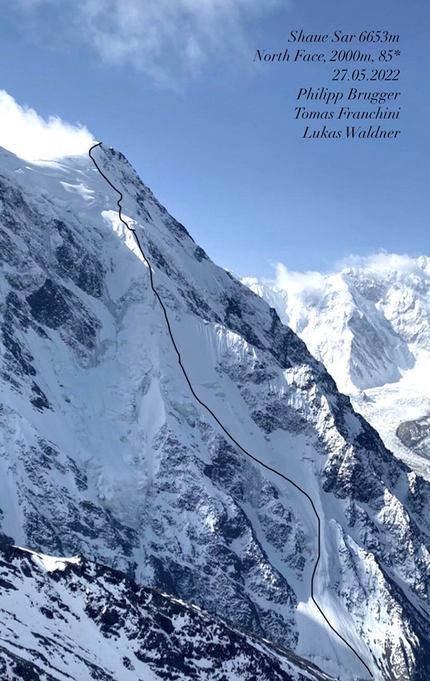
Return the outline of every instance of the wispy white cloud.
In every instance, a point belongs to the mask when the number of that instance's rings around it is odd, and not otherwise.
[[[0,146],[29,161],[57,158],[63,156],[85,153],[94,141],[90,132],[84,127],[67,123],[56,116],[52,116],[45,120],[33,109],[25,105],[21,106],[5,90],[0,90]]]
[[[383,274],[387,272],[394,271],[412,272],[422,267],[426,259],[422,257],[412,257],[406,254],[400,254],[388,253],[386,250],[364,256],[350,255],[342,260],[337,264],[336,269],[340,271],[349,268],[365,269],[375,273],[379,273]]]
[[[293,293],[297,293],[303,290],[319,288],[323,287],[325,278],[325,275],[316,271],[297,272],[288,270],[286,266],[281,263],[275,264],[276,274],[275,285],[281,289]]]
[[[351,269],[364,270],[370,275],[378,278],[387,276],[390,272],[402,272],[406,274],[420,273],[424,271],[430,275],[430,258],[423,256],[413,257],[406,254],[397,254],[380,251],[381,252],[365,255],[350,255],[340,260],[328,271],[323,272],[311,271],[299,272],[288,270],[284,264],[277,262],[275,266],[276,278],[267,283],[274,285],[287,292],[294,293],[324,288],[330,278]]]
[[[255,45],[249,45],[251,27],[253,23],[277,9],[289,7],[289,0],[76,0],[72,3],[68,0],[17,0],[19,7],[35,15],[47,5],[50,9],[49,17],[44,14],[44,20],[54,24],[61,14],[61,24],[64,30],[64,12],[68,13],[72,24],[76,27],[75,36],[85,41],[95,49],[106,64],[128,66],[147,75],[160,86],[175,87],[198,75],[211,60],[230,62],[230,68],[235,59],[254,52]]]

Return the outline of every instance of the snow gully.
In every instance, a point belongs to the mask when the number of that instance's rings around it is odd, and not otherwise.
[[[109,185],[119,196],[117,202],[119,219],[133,235],[143,259],[148,268],[151,288],[161,307],[166,323],[168,332],[181,370],[193,396],[200,406],[204,408],[212,417],[224,433],[237,448],[244,454],[267,470],[277,475],[290,484],[307,498],[311,506],[317,522],[317,557],[311,577],[311,599],[329,627],[345,644],[359,660],[366,669],[372,680],[374,677],[369,667],[360,655],[353,647],[332,625],[316,600],[314,594],[314,586],[316,574],[321,555],[321,520],[314,502],[308,493],[293,481],[282,473],[271,467],[246,450],[229,432],[213,411],[199,398],[194,389],[182,361],[181,355],[172,331],[166,307],[154,284],[153,269],[141,245],[135,229],[129,226],[122,216],[122,206],[123,194],[109,179],[103,172],[91,152],[99,146],[103,150],[102,142],[94,144],[87,152],[96,169]]]

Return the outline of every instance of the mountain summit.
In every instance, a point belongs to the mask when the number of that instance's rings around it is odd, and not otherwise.
[[[77,555],[126,573],[127,578],[157,589],[212,613],[313,663],[327,674],[348,681],[373,678],[379,681],[419,681],[430,673],[429,538],[430,486],[387,451],[378,435],[339,392],[333,379],[269,305],[208,258],[182,225],[168,214],[120,153],[101,144],[86,156],[29,164],[4,151],[0,153],[1,321],[2,337],[0,499],[3,544],[14,543],[42,554]],[[6,629],[1,644],[11,651],[14,636]]]

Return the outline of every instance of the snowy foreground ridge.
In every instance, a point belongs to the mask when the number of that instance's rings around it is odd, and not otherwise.
[[[152,681],[177,680],[250,681],[256,678],[277,681],[334,681],[309,663],[268,643],[237,631],[220,620],[159,591],[135,584],[122,573],[84,560],[54,558],[10,547],[0,550],[0,569],[2,589],[0,631],[0,679],[62,680],[93,681]]]
[[[4,548],[1,579],[14,587],[0,592],[1,626],[0,653],[7,679],[27,678],[12,666],[18,657],[34,664],[33,651],[49,659],[53,645],[47,621],[71,609],[63,630],[71,651],[83,645],[86,626],[94,633],[86,652],[106,661],[105,678],[160,679],[161,631],[181,653],[197,645],[199,665],[171,672],[176,679],[217,679],[211,647],[199,648],[199,636],[208,636],[214,645],[221,634],[192,627],[188,642],[171,635],[183,629],[155,618],[162,605],[126,619],[114,613],[117,656],[108,640],[113,632],[100,626],[100,636],[85,618],[94,619],[84,598],[70,607],[77,590],[95,589],[94,602],[98,604],[110,567],[122,571],[109,598],[125,599],[123,583],[136,590],[152,587],[230,622],[231,631],[241,630],[295,653],[282,656],[280,671],[237,672],[237,679],[337,678],[348,681],[372,678],[356,654],[331,630],[311,599],[310,584],[318,552],[315,516],[305,495],[240,452],[193,396],[178,363],[161,308],[150,287],[149,270],[131,234],[118,219],[117,196],[87,156],[31,165],[2,150],[0,156],[2,329],[0,491],[2,543],[30,547],[40,559],[18,549]],[[155,285],[164,303],[181,357],[196,392],[244,448],[303,488],[313,500],[321,522],[321,556],[315,579],[315,598],[334,627],[358,653],[376,680],[423,681],[430,676],[429,548],[430,486],[387,451],[376,432],[355,412],[322,365],[264,301],[216,265],[156,200],[121,154],[103,145],[92,152],[104,173],[123,194],[123,217],[135,230],[152,266]],[[142,658],[149,668],[136,669],[136,648],[127,643],[138,635],[139,615],[153,621],[157,632]],[[44,555],[66,556],[83,555],[82,563],[62,563],[49,573]],[[58,659],[45,679],[84,678],[82,664],[66,677]],[[121,654],[135,669],[128,674],[114,665]],[[30,602],[35,620],[21,631]],[[271,653],[252,639],[267,663]],[[43,612],[54,602],[59,606],[52,618]],[[20,635],[26,642],[19,652],[16,647]],[[235,680],[232,668],[223,675]]]

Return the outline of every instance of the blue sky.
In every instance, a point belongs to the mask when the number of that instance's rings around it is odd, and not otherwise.
[[[274,277],[274,263],[283,262],[289,270],[328,270],[348,254],[364,255],[382,250],[412,255],[429,254],[429,134],[430,6],[419,0],[403,3],[384,0],[326,0],[145,0],[18,0],[13,4],[0,0],[0,88],[8,92],[18,104],[31,106],[43,119],[55,114],[68,123],[85,125],[96,138],[121,150],[164,205],[219,264],[243,276]],[[302,29],[307,33],[354,33],[374,29],[400,35],[400,42],[388,46],[402,50],[394,65],[402,70],[399,83],[368,83],[360,88],[367,91],[400,91],[401,119],[381,122],[383,127],[403,130],[397,140],[309,140],[301,138],[306,122],[293,120],[299,87],[350,89],[331,82],[332,68],[361,65],[280,63],[260,64],[253,62],[256,49],[278,52],[298,47],[287,43],[290,31]],[[353,48],[378,53],[378,46],[354,43]],[[320,121],[313,127],[339,127],[338,122]],[[334,45],[321,47],[304,45],[310,51],[330,51]]]

